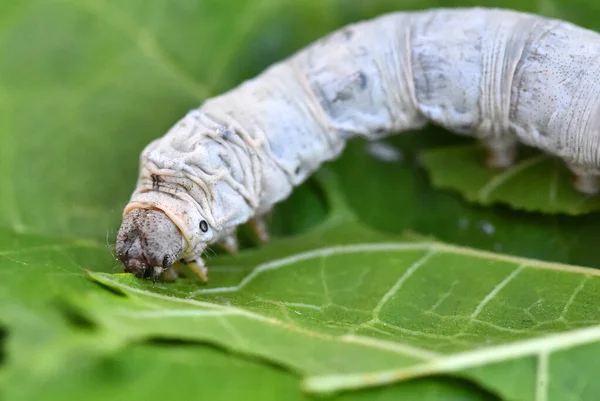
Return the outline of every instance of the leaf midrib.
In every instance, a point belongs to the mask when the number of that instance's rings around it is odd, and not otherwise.
[[[574,330],[566,332],[548,335],[531,339],[519,340],[506,344],[492,346],[442,357],[438,359],[408,368],[385,370],[363,374],[319,375],[307,377],[303,383],[303,387],[309,392],[325,392],[367,387],[434,374],[455,372],[465,369],[479,367],[491,363],[496,363],[528,356],[546,357],[553,352],[564,350],[595,342],[600,340],[600,325]]]

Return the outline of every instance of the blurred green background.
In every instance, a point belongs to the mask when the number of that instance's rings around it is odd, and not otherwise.
[[[107,356],[112,343],[79,316],[57,301],[57,296],[96,289],[85,276],[84,269],[112,273],[121,269],[110,253],[122,211],[135,184],[140,150],[151,140],[163,134],[175,121],[208,97],[223,92],[330,31],[348,23],[392,11],[457,6],[506,7],[564,19],[590,29],[600,29],[600,4],[589,0],[461,1],[357,0],[0,0],[0,334],[0,396],[9,399],[235,399],[300,399],[297,377],[285,370],[248,359],[236,358],[211,347],[182,347],[177,344],[139,344]],[[420,150],[469,142],[437,128],[391,137],[387,142],[401,151],[403,160],[392,164],[373,158],[362,141],[351,142],[341,158],[327,165],[342,194],[364,225],[391,235],[410,230],[448,242],[492,251],[599,268],[600,214],[576,217],[519,212],[504,206],[481,207],[468,203],[455,193],[433,189],[426,173],[416,160]],[[275,237],[286,237],[305,232],[325,219],[329,209],[321,181],[312,178],[275,210],[271,227]],[[402,389],[414,399],[441,400],[494,399],[471,384],[449,379],[411,381]],[[386,399],[394,397],[393,388],[346,394],[344,398]]]

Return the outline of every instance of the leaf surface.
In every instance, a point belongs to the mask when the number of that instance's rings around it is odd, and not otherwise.
[[[148,285],[128,275],[91,274],[96,280],[123,293],[127,297],[89,297],[84,306],[102,320],[104,326],[125,339],[159,337],[206,341],[243,353],[261,357],[289,368],[305,377],[304,389],[315,392],[357,388],[443,373],[451,373],[477,380],[487,388],[511,399],[537,399],[560,400],[561,392],[549,389],[558,386],[560,372],[555,378],[549,368],[554,360],[582,353],[580,347],[596,350],[600,334],[600,274],[597,270],[510,257],[432,242],[373,242],[320,248],[255,265],[240,257],[231,265],[216,266],[211,270],[216,284],[196,289],[184,283]],[[502,381],[515,368],[520,374],[512,379],[514,388],[506,389]]]

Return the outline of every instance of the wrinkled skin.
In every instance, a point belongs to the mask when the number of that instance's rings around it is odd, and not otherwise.
[[[154,209],[143,209],[139,208],[133,210],[125,216],[118,233],[116,244],[116,252],[118,257],[124,265],[125,272],[132,273],[139,278],[152,278],[155,282],[163,271],[170,268],[181,256],[185,248],[186,243],[181,233],[175,224],[162,211]]]

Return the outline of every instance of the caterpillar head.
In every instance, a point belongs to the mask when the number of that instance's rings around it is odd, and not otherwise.
[[[162,210],[143,208],[135,208],[125,215],[117,236],[116,245],[116,252],[118,257],[123,264],[125,272],[132,273],[140,278],[152,278],[154,282],[163,271],[180,259],[187,245],[182,233],[169,217]]]

